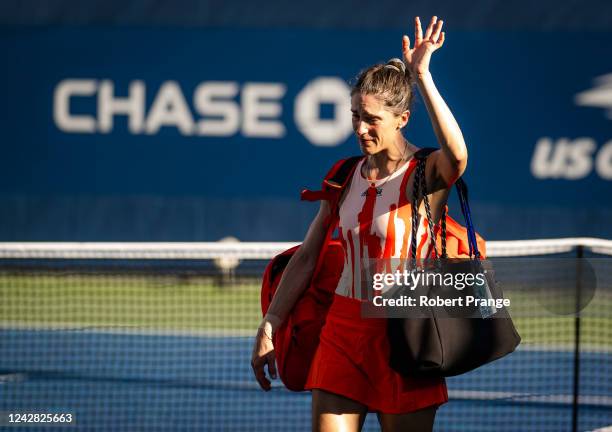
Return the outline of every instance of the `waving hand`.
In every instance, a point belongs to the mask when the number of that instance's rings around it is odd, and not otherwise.
[[[408,36],[403,36],[403,52],[404,60],[407,66],[411,71],[414,78],[421,76],[429,72],[429,66],[431,54],[443,45],[445,37],[445,33],[441,31],[443,25],[443,21],[434,16],[431,20],[429,25],[426,30],[425,35],[423,35],[421,24],[419,17],[415,17],[415,37],[414,46],[410,48],[410,40]]]

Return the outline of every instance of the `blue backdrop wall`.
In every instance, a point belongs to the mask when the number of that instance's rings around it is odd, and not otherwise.
[[[298,201],[302,187],[316,187],[334,160],[359,152],[350,127],[349,82],[362,67],[400,55],[402,29],[377,28],[359,29],[356,22],[348,26],[303,25],[299,28],[247,28],[243,25],[227,28],[179,26],[90,25],[27,23],[17,9],[11,11],[15,24],[5,23],[0,34],[0,49],[6,61],[0,71],[4,102],[0,107],[0,125],[3,131],[0,165],[0,241],[48,240],[210,241],[232,234],[244,241],[300,240],[317,206]],[[436,82],[462,127],[470,152],[467,175],[477,228],[488,239],[534,238],[583,235],[612,237],[612,193],[612,63],[610,53],[612,35],[609,31],[523,30],[475,29],[465,17],[458,17],[459,28],[447,30],[447,42],[435,55],[431,69]],[[419,146],[437,146],[424,105],[418,100],[405,136]]]

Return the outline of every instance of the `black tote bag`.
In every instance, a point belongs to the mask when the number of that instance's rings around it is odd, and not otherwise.
[[[449,317],[449,311],[434,307],[421,309],[425,318],[388,318],[388,334],[391,347],[390,366],[403,375],[444,377],[462,374],[513,352],[521,340],[506,309],[498,308],[491,314],[481,314],[478,318],[461,316]],[[481,261],[467,198],[467,186],[460,178],[456,184],[462,211],[467,229],[470,246],[470,255],[473,259],[463,260],[459,263],[446,259],[445,223],[446,211],[442,216],[442,255],[437,263],[443,271],[454,271],[453,266],[460,266],[464,272],[467,265],[469,273],[483,272],[483,262]],[[435,236],[425,184],[424,172],[425,160],[429,151],[422,151],[416,155],[419,160],[416,171],[413,198],[413,208],[417,208],[419,188],[421,190],[428,218],[430,234],[435,248]],[[499,287],[495,282],[493,268],[487,268],[486,281],[490,295],[495,298],[503,298]],[[416,234],[418,214],[415,210],[412,227],[412,257],[416,256]]]

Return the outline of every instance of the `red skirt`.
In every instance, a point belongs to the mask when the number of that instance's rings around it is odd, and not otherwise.
[[[349,398],[367,406],[369,411],[393,414],[407,413],[435,405],[440,405],[448,401],[447,389],[444,378],[428,378],[404,377],[389,367],[388,361],[390,349],[385,318],[361,318],[361,300],[341,296],[336,294],[320,336],[320,343],[314,357],[306,384],[306,389],[320,389]]]

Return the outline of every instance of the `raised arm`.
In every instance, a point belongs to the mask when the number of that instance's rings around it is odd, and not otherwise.
[[[310,226],[303,243],[289,261],[283,274],[276,292],[267,312],[258,329],[253,350],[251,363],[257,380],[262,388],[267,391],[271,388],[270,381],[265,377],[264,367],[267,363],[269,373],[272,378],[276,378],[276,373],[274,349],[272,342],[272,335],[285,319],[303,292],[307,288],[317,264],[318,256],[326,236],[327,230],[325,222],[330,213],[330,207],[328,201],[321,201],[320,209]]]
[[[415,38],[414,45],[411,49],[408,36],[403,36],[403,52],[404,60],[412,75],[417,85],[428,112],[440,149],[429,156],[427,164],[427,179],[430,192],[440,189],[450,187],[465,171],[467,164],[467,150],[461,130],[448,106],[438,91],[429,70],[429,65],[432,53],[444,45],[445,33],[441,31],[443,25],[443,21],[434,16],[423,35],[419,17],[415,17]]]

